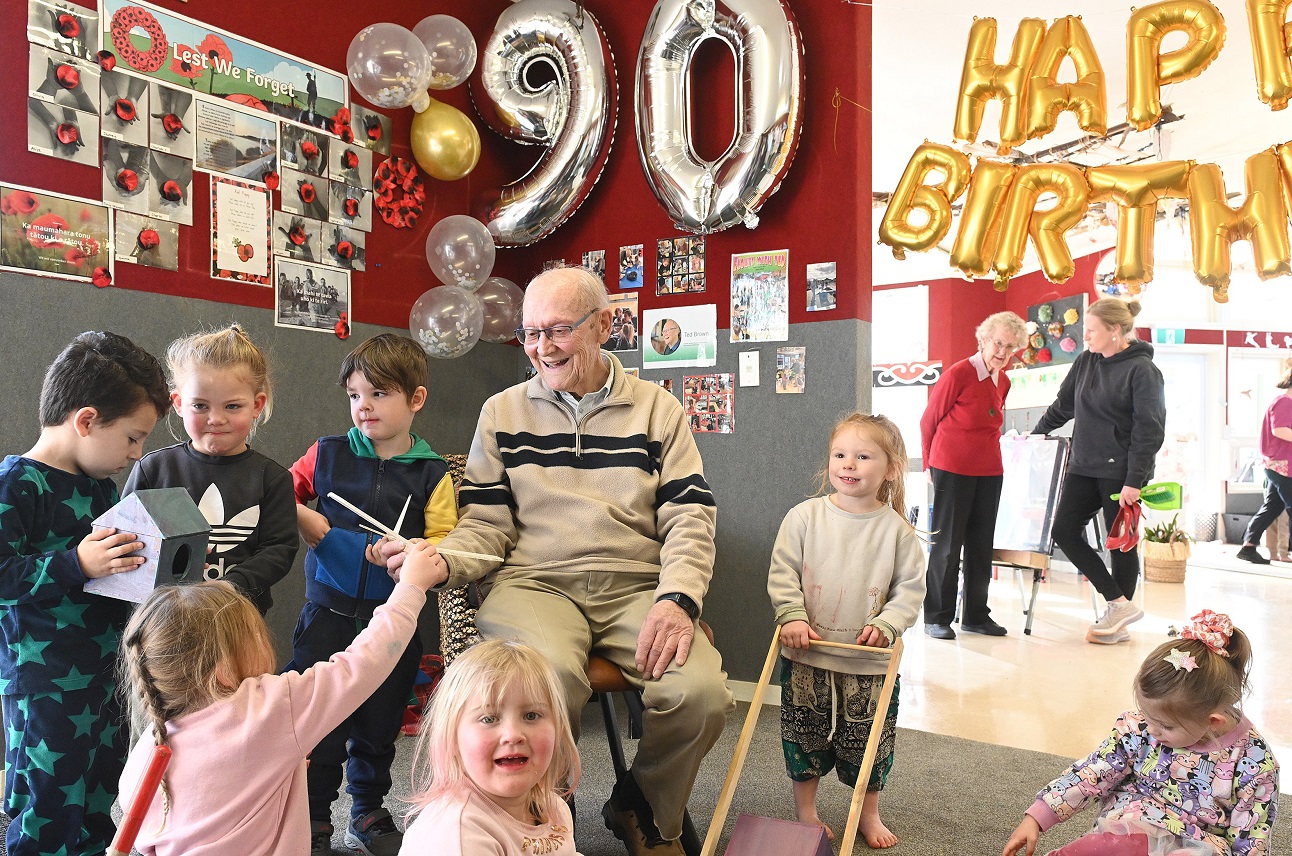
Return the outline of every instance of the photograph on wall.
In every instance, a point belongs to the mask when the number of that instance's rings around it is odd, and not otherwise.
[[[217,279],[230,279],[269,287],[271,248],[270,228],[272,208],[269,189],[264,185],[212,174],[210,195],[212,236],[211,277]]]
[[[334,181],[342,182],[349,185],[371,189],[373,185],[372,152],[358,144],[345,144],[338,141],[332,141],[329,150],[329,177]]]
[[[193,166],[192,161],[154,150],[150,152],[150,171],[149,212],[150,216],[192,226],[192,194]]]
[[[276,159],[276,145],[277,123],[261,112],[243,110],[222,102],[199,99],[196,108],[195,131],[196,169],[261,182],[267,173],[277,170]]]
[[[711,366],[716,364],[717,337],[716,324],[716,304],[674,307],[642,310],[640,329],[643,337],[649,335],[649,339],[643,341],[643,367],[648,369],[693,366]]]
[[[806,347],[778,347],[776,353],[776,376],[775,391],[779,394],[802,394],[805,390]]]
[[[110,272],[112,265],[112,210],[98,202],[0,182],[0,269],[91,282],[97,268],[104,267]]]
[[[731,264],[731,320],[730,341],[784,341],[788,339],[789,319],[788,284],[788,249],[732,255]]]
[[[149,141],[151,148],[191,160],[196,157],[196,138],[193,131],[196,120],[196,100],[191,92],[153,82],[150,87]]]
[[[1084,350],[1084,323],[1087,297],[1085,293],[1032,305],[1027,308],[1026,324],[1027,344],[1018,356],[1024,366],[1028,367],[1070,363]]]
[[[132,212],[117,212],[115,219],[115,257],[116,261],[166,269],[173,271],[178,270],[178,254],[179,228],[178,224],[153,219]]]
[[[638,308],[638,295],[634,292],[627,294],[616,294],[609,297],[612,314],[612,322],[610,338],[604,346],[605,351],[630,352],[638,350],[640,330]]]
[[[100,133],[103,137],[115,139],[138,146],[148,147],[149,100],[148,83],[145,79],[133,77],[114,71],[101,74],[100,81],[102,112]]]
[[[97,114],[78,111],[69,107],[62,107],[28,97],[28,151],[94,167],[99,165],[99,120]]]
[[[323,182],[329,185],[329,194],[328,217],[329,222],[368,232],[372,230],[372,194],[369,190],[337,181]]]
[[[563,269],[566,265],[564,259],[548,259],[543,262],[541,266],[541,271],[544,272],[552,270]]]
[[[52,2],[48,0],[28,0],[27,40],[80,58],[93,59],[99,49],[99,17],[95,11],[70,2]]]
[[[60,106],[97,114],[100,94],[99,84],[100,70],[97,63],[36,45],[31,45],[29,52],[28,94],[33,98]]]
[[[706,288],[705,271],[705,239],[701,235],[657,240],[657,268],[656,295],[696,292],[704,292]]]
[[[283,211],[322,221],[328,220],[328,209],[330,188],[327,180],[288,169],[282,169],[280,179],[280,206]]]
[[[731,372],[718,374],[686,375],[683,379],[683,404],[690,429],[694,433],[734,433],[734,376]]]
[[[262,110],[274,115],[330,129],[337,110],[348,103],[346,76],[235,34],[174,13],[141,0],[100,0],[102,29],[99,47],[113,52],[120,67],[142,75]],[[246,19],[251,25],[257,19],[252,11]]]
[[[324,263],[351,270],[366,271],[366,247],[367,233],[356,228],[332,224],[321,224],[324,239],[322,245],[324,249],[322,260]]]
[[[806,265],[807,287],[807,311],[822,311],[835,309],[837,304],[836,299],[836,262],[831,262],[811,264]]]
[[[320,262],[323,251],[323,230],[326,224],[319,221],[282,211],[274,211],[273,254],[285,256],[301,261]]]
[[[619,265],[618,280],[620,289],[634,289],[641,288],[643,284],[643,244],[638,244],[629,246],[621,246],[619,252]]]
[[[391,121],[389,117],[356,104],[351,107],[352,117],[352,130],[356,142],[379,154],[390,155]]]
[[[150,151],[147,147],[125,143],[115,139],[105,137],[102,141],[103,151],[102,172],[102,198],[104,203],[114,208],[141,214],[148,214],[151,188],[149,184],[150,166]]]
[[[605,250],[593,250],[582,253],[582,265],[592,271],[604,284],[606,271]]]
[[[318,129],[282,120],[278,134],[279,164],[315,176],[327,177],[330,145],[334,141],[338,145],[342,145]]]
[[[350,320],[350,273],[336,268],[300,262],[280,256],[275,258],[275,325],[334,334],[342,319]]]

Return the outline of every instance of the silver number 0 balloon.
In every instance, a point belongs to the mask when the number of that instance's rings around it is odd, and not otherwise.
[[[548,147],[531,171],[518,181],[487,194],[477,211],[500,246],[530,245],[550,234],[580,206],[601,175],[610,151],[617,115],[617,94],[612,54],[603,31],[592,15],[569,0],[520,0],[504,10],[481,54],[481,72],[471,89],[474,104],[486,123],[505,138]]]
[[[778,186],[790,167],[801,133],[804,83],[801,33],[785,0],[658,0],[647,25],[638,57],[636,121],[639,152],[649,185],[679,229],[702,234],[723,230],[741,222],[753,229],[758,223],[756,212]],[[690,63],[699,44],[710,37],[724,41],[736,57],[735,139],[727,151],[714,162],[700,161],[693,148],[690,129]]]

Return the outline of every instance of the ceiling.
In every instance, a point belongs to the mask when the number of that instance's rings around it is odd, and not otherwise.
[[[975,16],[997,19],[997,62],[1005,60],[1022,17],[1038,17],[1049,23],[1067,15],[1079,16],[1089,33],[1105,77],[1109,127],[1126,123],[1126,29],[1132,5],[1108,0],[1028,0],[971,0],[967,3],[944,0],[875,0],[873,7],[873,117],[872,178],[876,195],[893,191],[915,149],[924,141],[960,146],[972,155],[988,153],[982,145],[966,148],[952,137],[957,97],[969,32]],[[1026,155],[1052,150],[1045,160],[1063,159],[1084,166],[1123,161],[1135,152],[1156,160],[1190,159],[1221,166],[1230,193],[1243,193],[1243,163],[1251,154],[1292,139],[1292,110],[1272,111],[1258,99],[1245,6],[1242,0],[1213,0],[1226,23],[1226,40],[1216,60],[1196,78],[1167,86],[1160,99],[1179,119],[1149,131],[1116,136],[1104,146],[1078,152],[1077,141],[1086,136],[1070,111],[1061,114],[1056,130],[1019,148]],[[903,282],[955,274],[944,253],[909,254],[906,262],[894,263],[885,248],[877,248],[875,282]],[[977,141],[999,140],[999,103],[988,103]],[[1074,254],[1081,255],[1111,244],[1111,234],[1091,234],[1072,238]],[[1184,45],[1185,35],[1176,32],[1165,39],[1164,51]],[[1076,80],[1071,62],[1066,60],[1058,75],[1061,82]],[[875,217],[876,225],[884,207],[880,204]],[[956,225],[943,245],[949,247]]]

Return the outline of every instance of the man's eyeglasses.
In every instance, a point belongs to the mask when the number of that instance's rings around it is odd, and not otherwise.
[[[572,324],[558,325],[544,328],[518,327],[513,332],[517,339],[525,344],[537,344],[541,334],[546,335],[549,341],[556,343],[562,343],[569,340],[575,329],[600,310],[593,309]]]

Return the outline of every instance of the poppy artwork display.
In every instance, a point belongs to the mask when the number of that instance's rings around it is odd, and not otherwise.
[[[117,212],[115,220],[115,261],[178,271],[179,225],[128,212]]]
[[[151,148],[191,160],[196,157],[196,137],[194,131],[196,120],[196,109],[194,95],[190,92],[153,82],[150,86],[149,140]]]
[[[100,69],[97,63],[69,56],[63,53],[36,45],[31,45],[29,54],[28,93],[31,97],[86,112],[98,113],[100,92]]]
[[[99,17],[95,11],[71,3],[54,0],[28,0],[27,41],[54,49],[63,53],[82,58],[93,58],[98,48],[99,32]]]
[[[148,213],[152,217],[191,226],[193,222],[192,201],[193,161],[155,150],[150,153],[149,168]]]
[[[86,113],[67,106],[60,106],[30,97],[27,100],[28,123],[27,128],[28,151],[94,167],[99,166],[99,116],[95,113]]]
[[[351,127],[355,142],[378,154],[391,155],[391,119],[387,116],[356,104],[351,107]]]
[[[135,145],[147,147],[149,142],[148,133],[150,114],[150,104],[147,80],[115,72],[105,72],[101,73],[100,82],[102,92],[101,135],[105,138],[111,138]]]
[[[328,180],[306,174],[289,168],[283,168],[280,173],[279,206],[282,211],[316,220],[324,221],[328,220],[329,202]]]
[[[283,211],[274,211],[274,227],[272,231],[272,253],[301,261],[318,262],[323,260],[324,244],[323,237],[325,224],[320,221]]]
[[[91,282],[95,269],[101,267],[111,270],[112,254],[112,217],[110,209],[98,202],[0,182],[0,269]]]
[[[327,177],[330,157],[329,152],[331,145],[342,146],[339,142],[332,139],[318,129],[286,121],[281,121],[278,137],[278,149],[279,161],[281,165],[318,177]]]
[[[367,232],[372,230],[372,209],[373,205],[372,192],[361,187],[357,187],[337,181],[330,181],[329,222]]]
[[[345,145],[333,142],[330,151],[329,176],[332,180],[359,187],[371,189],[373,185],[373,171],[372,166],[373,152],[365,148],[356,141],[355,145]]]
[[[366,267],[366,247],[367,233],[356,229],[338,225],[323,225],[324,235],[322,261],[327,264],[350,270],[364,271]]]
[[[268,286],[272,253],[270,229],[272,207],[269,190],[261,184],[211,174],[210,197],[212,234],[211,275],[213,279],[230,280]]]
[[[104,203],[114,208],[141,214],[148,214],[150,202],[150,172],[149,149],[145,146],[133,145],[105,137],[102,142],[103,147],[102,178],[102,196]]]

